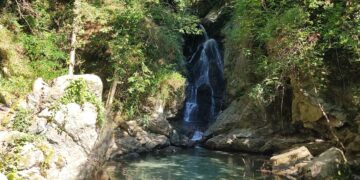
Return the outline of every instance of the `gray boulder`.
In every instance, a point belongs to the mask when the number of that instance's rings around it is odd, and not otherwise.
[[[344,154],[340,149],[333,147],[324,152],[317,157],[315,158],[303,168],[304,176],[307,179],[328,179],[336,177],[344,177],[344,171],[346,168],[347,160],[344,155]]]
[[[290,176],[298,176],[302,167],[306,165],[306,163],[310,161],[313,157],[309,150],[304,146],[298,148],[292,149],[284,153],[270,157],[270,161],[272,165],[272,173],[277,174],[275,175]]]
[[[101,100],[102,96],[103,86],[103,84],[99,76],[98,76],[91,74],[85,74],[83,75],[72,75],[74,76],[67,75],[56,78],[52,83],[50,91],[51,91],[51,96],[53,99],[57,99],[61,97],[64,93],[66,89],[69,85],[71,81],[80,79],[84,79],[86,81],[88,88],[89,91],[93,93]]]
[[[146,128],[151,132],[162,135],[169,136],[171,132],[172,128],[170,124],[163,115],[162,117],[161,117],[151,120],[149,124]]]
[[[86,152],[90,152],[97,138],[98,134],[96,130],[96,124],[97,114],[96,107],[89,103],[85,103],[82,107],[75,103],[69,103],[71,104],[64,105],[60,107],[60,110],[55,113],[54,121],[59,127],[63,128],[64,133],[65,132],[75,141],[82,147],[83,147]]]

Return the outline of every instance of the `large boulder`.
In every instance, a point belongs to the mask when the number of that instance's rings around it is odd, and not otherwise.
[[[290,176],[288,175],[294,176],[299,175],[300,171],[300,167],[301,168],[306,165],[306,162],[310,161],[313,157],[309,150],[305,147],[303,146],[298,148],[292,149],[284,153],[270,157],[270,161],[272,165],[272,172],[277,175]]]
[[[18,176],[28,179],[57,179],[61,176],[61,179],[80,179],[87,175],[80,175],[89,159],[91,153],[95,148],[96,142],[99,138],[99,126],[97,126],[98,108],[93,104],[86,102],[81,105],[75,103],[63,104],[59,104],[59,100],[64,94],[66,89],[72,80],[80,79],[84,79],[87,84],[89,91],[95,94],[98,99],[101,100],[102,92],[102,83],[99,77],[95,75],[76,75],[72,76],[62,76],[54,80],[50,86],[41,79],[37,79],[34,83],[33,87],[33,91],[28,97],[26,102],[21,102],[19,106],[31,112],[32,124],[27,128],[27,132],[32,136],[40,134],[45,139],[41,139],[35,144],[27,139],[21,141],[29,142],[23,146],[19,152],[19,156],[24,157],[17,164]],[[8,140],[11,135],[0,135],[0,142]],[[27,133],[23,136],[29,136]]]
[[[164,117],[159,117],[154,119],[150,121],[146,128],[151,132],[158,134],[164,135],[169,137],[172,129],[172,127],[165,117],[163,116]]]
[[[277,175],[288,177],[296,178],[313,179],[346,179],[351,175],[347,173],[348,169],[347,165],[347,161],[343,153],[340,149],[333,147],[320,154],[319,156],[314,158],[310,152],[305,146],[299,148],[293,149],[281,154],[271,157],[270,161],[272,164],[272,172]]]
[[[232,104],[224,111],[220,114],[216,121],[209,128],[203,136],[208,137],[228,132],[234,129],[257,129],[265,126],[268,122],[266,115],[265,107],[255,103],[254,100],[247,96],[243,96],[240,100],[232,102]]]
[[[244,96],[238,100],[233,102],[228,108],[221,113],[215,123],[214,122],[204,134],[206,141],[205,146],[212,149],[245,151],[250,152],[275,152],[284,150],[296,144],[309,142],[311,138],[298,134],[286,137],[278,133],[282,128],[281,121],[274,119],[273,115],[269,113],[267,107],[248,96]]]
[[[170,145],[170,142],[169,138],[163,135],[151,133],[146,131],[135,121],[128,121],[122,123],[119,128],[116,129],[114,133],[114,140],[112,144],[107,153],[111,159],[116,160],[123,159],[124,156],[131,153],[141,153],[148,152],[153,150],[162,148]]]
[[[53,81],[51,87],[51,96],[53,99],[57,99],[63,95],[66,89],[72,81],[81,79],[85,80],[86,83],[88,87],[88,90],[93,93],[101,100],[103,89],[103,84],[99,76],[98,76],[91,74],[86,74],[82,75],[67,75],[59,77],[54,80]]]
[[[229,132],[230,133],[220,134],[209,139],[204,143],[205,147],[212,149],[234,150],[252,152],[260,152],[262,146],[266,144],[266,138],[261,137],[261,132],[257,131],[253,131],[252,129],[236,129]]]
[[[344,175],[344,169],[346,169],[347,160],[344,155],[344,154],[340,149],[333,147],[324,152],[317,157],[315,158],[303,168],[304,175],[306,179],[326,179],[334,177],[341,176],[340,177]]]
[[[83,147],[86,152],[90,152],[96,141],[98,134],[96,130],[97,117],[98,113],[95,106],[90,103],[86,103],[82,106],[75,103],[71,103],[66,105],[62,105],[59,110],[55,114],[54,119],[54,123],[71,137],[75,141],[82,147]]]

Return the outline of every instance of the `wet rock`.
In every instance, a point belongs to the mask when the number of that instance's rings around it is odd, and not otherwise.
[[[146,143],[145,146],[148,150],[152,150],[152,149],[165,147],[170,145],[170,141],[169,140],[166,136],[160,135],[152,135],[150,136],[151,140]]]
[[[173,130],[170,136],[170,141],[172,145],[184,147],[190,147],[192,143],[190,139],[186,136],[182,134],[179,134],[178,131],[174,130]]]
[[[288,175],[295,176],[299,175],[300,171],[301,168],[307,164],[313,157],[312,155],[306,147],[302,146],[302,147],[290,150],[284,153],[270,157],[270,161],[272,165],[272,172],[277,175],[290,176]]]
[[[271,133],[267,130],[270,128],[266,127],[256,129],[248,128],[238,129],[234,129],[230,131],[227,133],[220,134],[210,138],[205,142],[205,147],[212,149],[237,150],[239,151],[256,152],[264,152],[263,148],[262,147],[267,143],[265,142],[270,141],[271,137]]]
[[[132,161],[137,159],[141,156],[137,153],[135,152],[131,153],[129,153],[122,156],[119,156],[119,155],[113,158],[113,160],[118,161],[126,160],[128,161]]]
[[[107,153],[111,159],[119,159],[120,157],[133,152],[139,153],[148,152],[166,147],[170,145],[170,141],[169,138],[163,135],[156,134],[147,132],[142,128],[138,125],[136,121],[129,121],[123,122],[120,126],[120,128],[116,129],[114,137],[114,141]]]
[[[151,120],[147,128],[150,132],[162,135],[169,136],[171,132],[172,128],[169,122],[163,117],[159,117],[159,118]]]
[[[346,168],[347,160],[344,155],[344,154],[340,149],[333,147],[324,152],[310,162],[303,168],[304,176],[307,179],[327,179],[335,177],[341,177],[346,174],[344,174],[344,169]]]
[[[290,150],[287,152],[271,157],[270,161],[272,164],[272,172],[277,175],[294,178],[315,179],[331,179],[335,178],[344,179],[348,178],[348,172],[347,161],[343,153],[340,149],[335,148],[331,148],[322,153],[317,157],[313,158],[311,154],[305,146],[298,148]]]
[[[204,145],[206,148],[213,149],[234,150],[252,152],[260,152],[261,147],[266,143],[266,140],[260,137],[256,138],[257,137],[241,137],[237,136],[235,132],[230,132],[229,134],[225,135],[219,135],[212,138],[206,141]]]
[[[158,154],[167,155],[173,154],[178,152],[182,150],[181,149],[180,147],[172,146],[168,146],[168,147],[161,149],[160,149],[157,151],[156,151]]]

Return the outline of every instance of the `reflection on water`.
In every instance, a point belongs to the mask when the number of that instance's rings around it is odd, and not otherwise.
[[[259,171],[266,157],[252,156],[241,154],[236,154],[212,151],[197,147],[197,148],[185,150],[176,154],[167,156],[153,155],[148,155],[137,160],[129,162],[117,163],[112,165],[108,165],[107,169],[111,176],[116,177],[113,179],[138,180],[181,180],[202,179],[211,180],[215,179],[224,180],[234,179],[238,180],[245,179],[243,180],[254,179],[268,179],[259,172]]]

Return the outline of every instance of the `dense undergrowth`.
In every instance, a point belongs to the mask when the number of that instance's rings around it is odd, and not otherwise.
[[[168,99],[174,96],[166,95],[173,92],[167,86],[184,82],[182,65],[183,61],[182,48],[182,33],[199,33],[196,27],[199,21],[197,17],[189,14],[188,9],[191,3],[185,0],[177,1],[157,1],[153,0],[141,1],[109,0],[111,1],[81,1],[79,29],[77,41],[76,68],[76,73],[94,73],[100,75],[104,82],[106,90],[110,88],[111,81],[117,80],[119,84],[115,96],[114,110],[120,110],[125,118],[133,118],[142,114],[141,106],[146,98],[157,94],[160,88]],[[33,80],[40,77],[48,81],[67,73],[68,55],[70,48],[71,25],[73,18],[73,0],[43,1],[38,0],[28,1],[23,0],[15,1],[6,0],[0,3],[1,12],[0,23],[0,56],[1,66],[0,91],[1,102],[9,105],[15,105],[18,100],[23,98],[30,91]],[[164,84],[164,79],[173,78],[168,84]]]
[[[228,85],[230,93],[236,97],[248,92],[254,97],[265,103],[273,102],[278,90],[289,85],[291,79],[292,86],[297,86],[308,90],[315,94],[320,92],[327,93],[331,96],[331,87],[340,87],[344,93],[348,93],[352,106],[359,106],[359,84],[358,73],[360,69],[360,42],[359,38],[360,26],[360,4],[356,1],[329,1],[315,0],[293,1],[284,0],[278,1],[268,0],[242,1],[233,1],[233,10],[232,19],[223,30],[225,37],[225,63],[227,76],[230,81]]]

